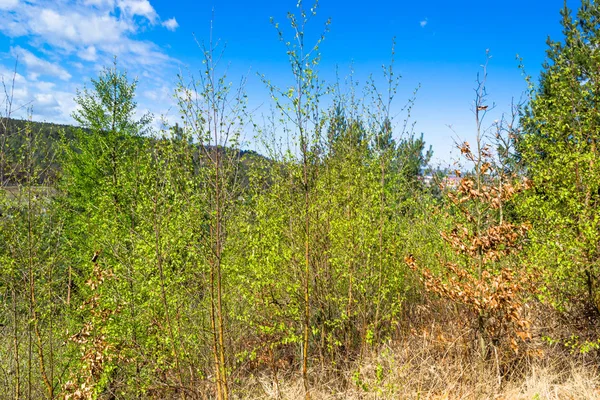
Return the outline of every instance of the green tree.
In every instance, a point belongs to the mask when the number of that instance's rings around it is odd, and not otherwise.
[[[139,120],[135,119],[137,104],[134,99],[137,86],[137,80],[129,81],[126,71],[119,70],[116,57],[112,67],[104,67],[97,79],[91,78],[92,89],[84,87],[83,91],[77,91],[75,101],[79,108],[72,115],[75,121],[82,127],[96,134],[108,137],[112,135],[138,135],[146,133],[152,118],[150,114],[143,115]]]
[[[150,116],[146,115],[138,120],[134,119],[136,108],[135,97],[136,81],[129,81],[126,73],[119,70],[116,61],[111,68],[104,68],[97,79],[92,79],[92,88],[78,92],[75,101],[78,107],[72,117],[81,125],[72,138],[65,136],[62,143],[62,178],[60,185],[62,195],[57,199],[66,218],[65,239],[69,245],[68,254],[69,262],[66,302],[76,320],[88,320],[92,311],[79,306],[94,296],[92,288],[84,283],[93,277],[92,264],[88,261],[100,250],[99,268],[114,273],[116,278],[107,282],[98,301],[98,307],[116,312],[114,317],[105,320],[101,318],[95,321],[105,323],[107,327],[95,327],[99,331],[107,331],[106,342],[115,352],[96,374],[94,392],[100,393],[114,390],[118,380],[116,373],[125,376],[130,392],[140,391],[139,383],[143,376],[140,360],[149,337],[144,331],[149,322],[153,306],[144,307],[144,302],[149,298],[150,282],[148,275],[153,262],[142,263],[147,252],[157,253],[151,246],[140,246],[140,242],[145,238],[142,231],[145,221],[143,212],[152,208],[144,204],[156,199],[151,196],[140,196],[144,191],[152,193],[153,185],[150,163],[152,151],[150,140],[141,135],[149,132]],[[145,218],[150,220],[154,215],[148,212]],[[74,370],[79,379],[83,377]]]
[[[412,135],[400,141],[397,150],[397,165],[398,171],[408,182],[415,182],[418,177],[422,176],[424,168],[426,168],[433,154],[432,148],[426,149],[426,144],[422,134],[418,137]]]
[[[111,68],[105,67],[97,79],[92,79],[92,89],[85,88],[77,93],[75,100],[78,108],[72,115],[82,129],[77,132],[74,143],[69,140],[66,147],[68,161],[65,165],[66,173],[80,193],[70,193],[86,202],[96,189],[102,188],[101,179],[110,178],[113,190],[118,191],[119,181],[118,181],[120,161],[125,160],[132,151],[132,138],[149,132],[152,116],[146,113],[138,120],[134,119],[137,107],[135,100],[136,80],[130,82],[126,72],[119,70],[116,59]],[[118,197],[115,191],[113,198],[117,203]]]
[[[51,163],[53,149],[47,141],[43,131],[29,120],[16,123],[10,119],[10,105],[1,123],[2,135],[9,139],[0,146],[0,158],[4,164],[3,179],[0,185],[0,323],[2,329],[0,333],[0,364],[12,372],[2,386],[6,398],[56,398],[57,371],[63,369],[67,358],[60,347],[63,320],[61,296],[65,281],[64,260],[62,256],[62,220],[52,207],[52,197],[55,193],[53,182],[43,168]],[[12,98],[7,93],[5,102],[12,105]]]
[[[288,13],[288,18],[293,34],[293,39],[287,41],[278,23],[274,23],[281,41],[285,43],[289,63],[293,79],[293,85],[286,90],[280,90],[266,80],[276,107],[283,115],[284,130],[294,138],[298,153],[297,165],[301,165],[300,169],[291,170],[291,179],[302,194],[303,203],[297,214],[303,218],[303,253],[302,274],[297,277],[302,283],[303,296],[302,335],[302,374],[306,400],[310,398],[309,363],[311,330],[311,284],[315,279],[315,261],[314,224],[315,178],[318,174],[318,158],[322,136],[322,130],[325,119],[321,110],[320,101],[326,90],[318,73],[320,58],[319,47],[323,41],[325,33],[328,29],[329,21],[325,22],[325,30],[312,46],[306,45],[307,23],[317,15],[318,0],[308,10],[302,1],[297,1],[297,13]]]
[[[535,187],[525,198],[521,210],[534,225],[531,250],[536,264],[545,267],[553,299],[563,306],[563,301],[575,295],[584,295],[600,309],[600,292],[597,284],[600,274],[600,248],[596,245],[600,239],[600,221],[597,210],[600,203],[600,173],[598,141],[600,134],[600,29],[597,23],[600,12],[600,5],[594,2],[583,0],[575,18],[565,4],[561,13],[564,41],[548,40],[547,58],[537,88],[531,85],[531,99],[521,118],[522,130],[519,140],[520,154]]]
[[[224,400],[231,398],[230,366],[233,362],[232,339],[227,337],[232,328],[228,325],[229,311],[228,297],[233,265],[239,262],[230,245],[233,237],[240,233],[230,221],[234,221],[239,199],[243,194],[241,186],[241,165],[240,136],[244,129],[246,110],[245,78],[237,89],[232,88],[225,71],[221,72],[219,62],[223,51],[217,48],[219,42],[214,42],[211,35],[210,42],[201,45],[203,53],[203,65],[198,78],[192,76],[188,84],[181,78],[176,93],[183,122],[182,128],[174,127],[176,138],[178,128],[194,142],[198,160],[192,181],[197,192],[190,199],[189,209],[196,210],[199,215],[188,223],[197,230],[191,250],[198,258],[206,279],[197,281],[198,292],[208,291],[208,318],[210,322],[210,338],[215,380],[216,398]],[[233,305],[238,299],[234,296],[229,303]],[[245,276],[247,271],[235,271]]]

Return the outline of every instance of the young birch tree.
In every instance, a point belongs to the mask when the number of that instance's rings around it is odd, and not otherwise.
[[[324,118],[321,112],[319,103],[325,89],[319,78],[317,69],[320,59],[319,47],[324,39],[324,33],[317,39],[315,44],[311,46],[305,43],[307,34],[306,27],[310,20],[316,16],[318,2],[314,3],[309,9],[305,9],[304,2],[300,0],[297,4],[298,13],[288,13],[288,19],[293,32],[293,39],[287,40],[278,23],[274,23],[281,41],[285,44],[294,84],[286,90],[281,90],[265,80],[270,90],[276,106],[283,114],[289,124],[289,128],[296,142],[301,172],[298,183],[301,189],[303,200],[302,218],[303,222],[304,255],[302,283],[303,291],[302,344],[302,375],[306,399],[310,399],[310,385],[308,373],[309,363],[309,350],[311,330],[311,283],[313,279],[313,245],[311,238],[313,228],[312,207],[317,158],[317,148],[320,141]],[[328,30],[328,20],[324,31]]]
[[[218,49],[218,42],[213,41],[211,28],[211,36],[207,45],[201,44],[203,55],[203,68],[197,78],[193,77],[189,85],[182,80],[177,90],[177,96],[183,120],[183,129],[199,147],[199,172],[197,184],[203,198],[198,204],[205,204],[206,208],[200,212],[207,217],[194,222],[201,225],[198,230],[201,234],[195,248],[208,267],[210,303],[209,307],[216,392],[218,399],[228,399],[232,395],[228,375],[229,361],[233,354],[227,347],[227,307],[225,303],[227,283],[228,253],[228,221],[231,216],[232,208],[238,199],[240,187],[239,176],[240,160],[239,139],[244,127],[246,96],[244,92],[245,78],[237,89],[232,91],[232,84],[228,82],[226,72],[220,75],[220,63],[223,51]],[[206,229],[202,226],[206,222]]]

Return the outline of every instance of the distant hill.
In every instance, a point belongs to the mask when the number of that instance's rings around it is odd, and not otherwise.
[[[12,186],[16,184],[22,179],[24,172],[22,155],[28,137],[35,138],[34,159],[36,170],[42,171],[38,179],[40,184],[51,182],[56,178],[61,169],[56,156],[57,143],[63,136],[67,139],[74,138],[75,132],[81,128],[71,125],[6,118],[0,118],[0,155],[4,154],[0,159],[0,186]],[[242,177],[245,182],[246,171],[250,168],[270,164],[269,159],[252,150],[238,150],[242,166]],[[151,138],[145,140],[157,140]]]
[[[40,183],[53,180],[58,171],[58,164],[56,160],[56,145],[62,134],[73,137],[73,133],[77,128],[73,126],[53,123],[6,118],[0,118],[0,185],[5,186],[10,186],[20,182],[24,173],[24,164],[23,153],[26,148],[28,138],[34,139],[32,143],[34,154],[33,161],[37,171],[41,171],[38,178]]]
[[[0,118],[0,134],[5,134],[7,131],[9,135],[24,131],[28,123],[29,124],[33,132],[43,133],[47,136],[53,136],[58,139],[58,133],[62,130],[67,132],[77,129],[77,128],[71,125],[47,122],[33,121],[21,119],[5,118]]]

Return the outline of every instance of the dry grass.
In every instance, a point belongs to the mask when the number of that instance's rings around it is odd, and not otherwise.
[[[565,366],[559,366],[543,368],[533,368],[528,376],[521,381],[506,387],[501,398],[510,399],[600,399],[600,382],[597,372],[590,368],[587,368],[573,364],[568,364]]]
[[[457,324],[450,311],[446,308],[446,312],[435,316],[436,322],[431,321],[434,317],[416,318],[420,323],[405,328],[403,333],[392,343],[369,351],[342,372],[335,373],[318,369],[310,371],[313,380],[312,399],[506,399],[600,399],[600,376],[593,355],[574,355],[561,346],[550,346],[540,341],[529,343],[529,352],[510,358],[499,356],[494,353],[483,361],[476,354],[472,336],[466,328]],[[263,372],[251,377],[236,394],[241,399],[300,399],[304,397],[302,381],[296,373],[290,373],[275,381],[269,373]],[[440,318],[444,313],[447,319]]]
[[[559,369],[547,367],[535,368],[523,379],[499,387],[496,378],[493,374],[481,376],[469,366],[455,366],[454,370],[445,370],[440,366],[431,366],[414,371],[411,364],[399,366],[398,370],[393,371],[382,380],[376,379],[377,362],[362,366],[364,389],[356,386],[343,390],[336,388],[338,381],[314,387],[311,394],[314,399],[432,399],[456,399],[541,400],[576,399],[587,400],[600,399],[600,381],[596,373],[588,368],[579,367],[572,365],[565,366]],[[280,382],[279,396],[270,378],[265,376],[254,380],[253,394],[240,395],[241,398],[256,399],[300,399],[304,397],[302,379]],[[467,372],[475,372],[469,382],[465,382],[464,377]],[[419,378],[427,378],[420,382]],[[434,385],[427,387],[433,381]]]
[[[378,355],[373,354],[356,365],[355,371],[348,371],[345,377],[318,382],[313,386],[312,397],[316,399],[475,399],[549,399],[600,399],[600,379],[595,368],[568,360],[539,360],[521,377],[508,381],[499,380],[493,364],[479,365],[481,363],[440,358],[432,353],[436,350],[426,348],[416,349],[411,346],[384,347]],[[238,392],[240,398],[255,399],[301,399],[304,395],[302,381],[299,376],[278,381],[279,390],[270,375],[265,374],[250,379],[245,390]],[[312,376],[319,375],[319,371],[313,371]]]

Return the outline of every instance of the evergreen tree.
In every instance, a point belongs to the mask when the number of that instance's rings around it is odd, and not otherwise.
[[[149,209],[154,187],[150,167],[152,150],[150,139],[140,136],[149,131],[150,115],[145,115],[140,120],[135,120],[136,106],[135,99],[136,81],[129,81],[126,72],[119,71],[116,60],[111,68],[104,68],[97,79],[92,79],[92,89],[85,89],[77,94],[75,101],[78,106],[72,117],[81,125],[72,138],[63,137],[61,195],[58,199],[66,220],[65,238],[69,244],[68,254],[69,262],[66,302],[74,317],[74,331],[86,332],[87,325],[81,326],[80,319],[106,325],[90,327],[95,334],[102,336],[105,344],[98,349],[92,346],[90,351],[107,352],[109,348],[113,353],[92,371],[90,386],[97,395],[114,390],[119,373],[126,377],[129,388],[133,393],[139,390],[137,384],[142,377],[139,360],[140,354],[145,352],[148,337],[143,331],[157,307],[139,299],[155,298],[148,293],[149,285],[155,281],[147,278],[154,272],[148,271],[155,263],[141,262],[153,250],[150,246],[142,247],[139,242],[144,240],[144,228],[154,216],[150,212],[142,213]],[[115,278],[108,280],[101,290],[87,284],[97,274]],[[107,319],[92,319],[97,308],[115,314]],[[92,298],[96,302],[93,308],[80,307],[90,303]],[[78,379],[70,380],[77,383],[86,374],[76,373]],[[79,361],[85,366],[87,361],[84,356]],[[86,346],[76,341],[75,346]],[[95,263],[89,263],[94,254]]]
[[[78,107],[72,116],[82,129],[76,132],[74,144],[69,139],[66,148],[67,161],[64,165],[66,176],[73,180],[73,186],[84,190],[78,195],[87,198],[97,189],[102,187],[101,180],[108,177],[111,181],[111,187],[116,190],[119,185],[118,179],[120,162],[125,160],[133,148],[132,138],[149,132],[151,117],[148,113],[138,120],[134,119],[137,105],[134,99],[137,81],[130,82],[126,72],[118,70],[116,58],[112,67],[103,69],[98,78],[91,80],[93,89],[86,88],[82,91],[78,91],[75,100]],[[118,195],[113,193],[116,202]]]
[[[75,100],[79,108],[73,113],[73,117],[80,126],[87,129],[91,132],[108,137],[115,134],[126,135],[137,135],[145,133],[151,120],[151,116],[147,113],[138,120],[134,120],[137,104],[134,99],[137,85],[137,80],[130,82],[125,71],[119,70],[115,57],[112,68],[105,67],[97,79],[91,79],[93,90],[84,87],[83,91],[78,91]]]
[[[426,149],[426,144],[423,137],[423,133],[421,136],[417,138],[413,135],[412,135],[405,139],[401,140],[397,147],[397,167],[398,171],[408,182],[413,183],[423,173],[423,169],[427,166],[433,154],[432,148]]]
[[[600,249],[597,245],[600,238],[600,221],[596,210],[600,203],[600,167],[598,163],[599,151],[597,142],[600,136],[600,27],[599,22],[600,6],[588,0],[583,0],[575,18],[565,4],[561,13],[564,41],[548,41],[547,57],[537,90],[532,88],[531,100],[522,117],[522,132],[519,142],[519,148],[528,173],[536,187],[526,198],[522,210],[535,227],[531,234],[533,253],[536,259],[535,263],[547,269],[550,285],[557,284],[554,288],[559,300],[565,300],[564,295],[587,294],[587,298],[599,306],[598,280],[600,273]]]

